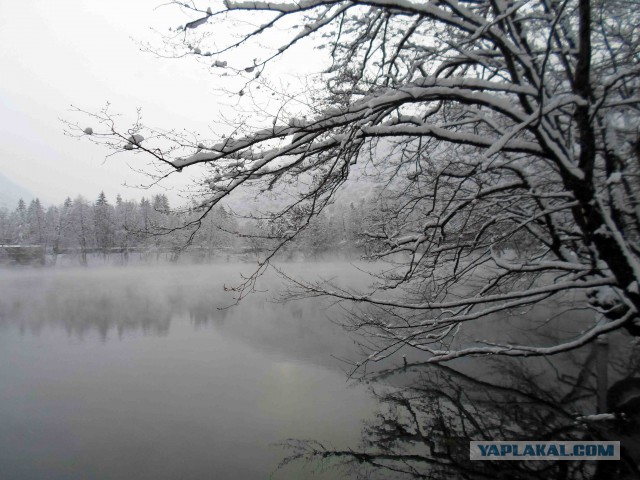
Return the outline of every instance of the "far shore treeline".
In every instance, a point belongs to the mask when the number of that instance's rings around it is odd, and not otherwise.
[[[197,210],[186,208],[179,212],[172,210],[166,195],[160,194],[139,200],[124,200],[119,194],[112,203],[103,192],[92,202],[79,195],[73,200],[69,197],[61,204],[45,208],[37,197],[28,204],[21,199],[15,209],[0,208],[0,265],[37,264],[55,265],[61,256],[72,263],[89,264],[94,258],[122,264],[132,261],[252,261],[277,244],[279,237],[296,223],[305,220],[300,212],[291,212],[279,218],[248,218],[236,215],[228,207],[218,206],[198,224],[184,227],[201,216]],[[311,223],[308,228],[291,243],[282,248],[277,258],[281,260],[317,260],[330,256],[357,257],[364,253],[364,246],[357,236],[375,207],[362,199],[357,203],[332,205]]]

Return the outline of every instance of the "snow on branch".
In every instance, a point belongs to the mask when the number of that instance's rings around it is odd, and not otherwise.
[[[126,129],[109,113],[93,116],[90,130],[84,121],[71,126],[69,133],[110,147],[116,153],[137,153],[175,172],[198,165],[209,173],[203,176],[201,206],[208,208],[249,185],[260,185],[260,192],[282,193],[282,206],[261,216],[274,224],[269,240],[281,235],[276,251],[300,235],[341,193],[347,196],[353,179],[371,183],[371,193],[354,199],[343,213],[345,240],[380,268],[371,270],[371,288],[351,289],[292,279],[291,296],[326,296],[353,306],[351,327],[375,339],[371,359],[378,359],[404,345],[443,361],[466,355],[548,355],[585,345],[603,333],[621,329],[640,336],[640,184],[638,44],[630,33],[640,21],[640,14],[615,1],[598,4],[599,22],[587,21],[597,8],[588,2],[412,0],[312,0],[272,2],[226,0],[224,11],[203,14],[170,40],[195,59],[215,55],[213,72],[222,92],[236,103],[220,117],[224,132],[210,138],[182,133],[180,126],[166,132],[137,123]],[[588,315],[573,339],[558,338],[555,346],[532,347],[516,342],[489,341],[481,345],[464,343],[464,331],[501,314],[517,316],[522,309],[546,305],[551,302]],[[285,52],[303,48],[323,66],[294,85],[279,86],[281,78],[269,78],[270,66],[286,61]],[[255,25],[236,22],[245,11],[254,12]],[[558,325],[562,322],[551,312],[543,324]],[[217,33],[228,29],[236,35],[227,39]],[[597,294],[605,289],[616,293],[611,297]]]

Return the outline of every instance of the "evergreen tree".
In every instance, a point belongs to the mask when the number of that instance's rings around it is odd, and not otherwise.
[[[24,200],[21,198],[12,216],[13,232],[12,243],[23,244],[26,242],[28,233],[27,210]]]
[[[115,241],[114,236],[113,213],[113,207],[109,204],[105,194],[101,192],[97,199],[93,209],[94,215],[95,235],[97,248],[102,252],[103,256],[107,255],[109,251],[113,246]]]
[[[6,208],[2,207],[0,210],[0,244],[6,244],[10,243],[11,233],[10,228],[11,230],[10,213]]]
[[[30,204],[27,210],[27,236],[26,241],[31,244],[45,246],[45,227],[44,212],[40,200],[37,198],[30,202]]]

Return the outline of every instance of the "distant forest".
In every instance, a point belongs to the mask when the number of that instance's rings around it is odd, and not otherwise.
[[[47,264],[55,264],[59,255],[70,257],[86,265],[89,258],[100,257],[125,263],[133,259],[147,261],[176,261],[184,257],[194,261],[222,261],[253,260],[276,245],[287,232],[306,219],[304,212],[293,210],[282,216],[271,218],[249,218],[237,216],[223,206],[217,206],[198,225],[181,228],[200,217],[200,212],[186,208],[179,213],[172,210],[166,195],[160,194],[139,200],[124,200],[119,194],[113,203],[101,192],[93,203],[80,195],[73,200],[69,197],[60,205],[44,208],[39,199],[32,200],[28,205],[21,199],[14,211],[0,207],[0,245],[5,251],[9,248],[30,247],[45,255]],[[358,236],[374,208],[362,199],[357,203],[331,205],[294,239],[280,250],[277,258],[281,260],[315,260],[330,256],[353,257],[365,253],[364,243]]]

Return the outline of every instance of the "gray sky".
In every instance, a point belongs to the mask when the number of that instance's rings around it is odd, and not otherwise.
[[[161,0],[120,0],[98,1],[74,0],[29,0],[22,2],[3,0],[0,6],[0,172],[48,202],[59,203],[67,196],[83,195],[92,200],[103,189],[112,200],[118,192],[126,198],[138,198],[150,193],[123,187],[123,183],[135,185],[146,181],[129,167],[145,167],[140,156],[120,154],[104,162],[106,151],[88,142],[64,136],[61,118],[77,120],[69,111],[71,104],[95,112],[109,100],[115,111],[134,115],[136,107],[142,107],[145,118],[155,126],[201,128],[197,121],[208,121],[198,116],[204,105],[217,106],[209,84],[210,80],[201,66],[189,61],[160,59],[140,51],[134,40],[155,39],[149,27],[163,29],[184,23],[184,16],[174,7],[157,8]],[[185,182],[186,176],[175,179]],[[173,201],[176,193],[169,193]]]

